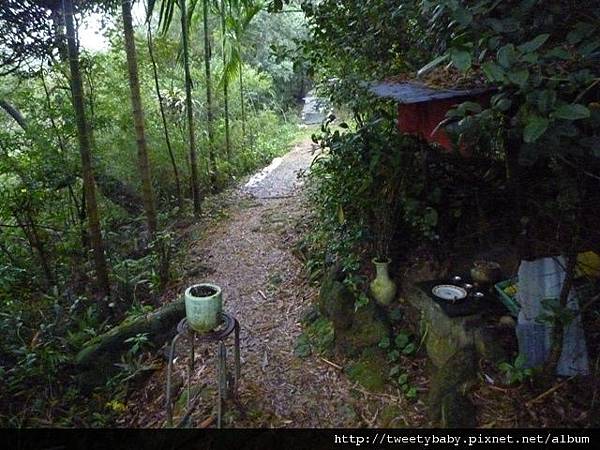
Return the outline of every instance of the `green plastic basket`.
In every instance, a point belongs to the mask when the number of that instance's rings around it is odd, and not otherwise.
[[[498,294],[500,299],[512,316],[517,317],[520,309],[520,305],[516,298],[508,295],[504,291],[505,288],[511,284],[518,283],[518,279],[519,278],[515,277],[495,284],[494,286]]]
[[[518,284],[518,276],[510,279],[499,282],[494,286],[498,294],[501,301],[513,316],[517,317],[520,309],[520,305],[516,298],[510,296],[504,292],[504,288],[513,283]],[[593,284],[588,282],[583,282],[579,281],[574,287],[575,295],[579,300],[590,298],[593,294]]]

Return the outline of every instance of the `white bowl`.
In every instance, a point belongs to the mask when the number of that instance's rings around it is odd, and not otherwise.
[[[441,299],[446,300],[452,301],[464,299],[467,295],[467,291],[463,288],[458,286],[452,285],[435,285],[432,290],[433,295]]]

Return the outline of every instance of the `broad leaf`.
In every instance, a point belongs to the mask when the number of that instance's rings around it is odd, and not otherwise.
[[[587,58],[588,57],[594,53],[600,46],[600,40],[593,40],[595,41],[587,42],[579,47],[579,52],[582,56]]]
[[[342,205],[338,205],[337,212],[337,216],[339,224],[342,225],[345,223],[345,216],[344,211]]]
[[[566,49],[560,46],[556,47],[555,47],[547,52],[546,51],[546,56],[559,59],[566,60],[570,59],[571,55]]]
[[[378,347],[384,349],[386,349],[390,347],[391,343],[390,344],[390,340],[388,337],[384,337],[378,344]]]
[[[451,52],[451,59],[453,63],[459,70],[464,71],[468,70],[471,66],[472,62],[471,54],[467,51],[463,50],[457,50],[453,49]]]
[[[538,63],[539,59],[539,57],[538,53],[531,52],[533,53],[530,53],[525,54],[521,57],[521,61],[530,64],[534,64]]]
[[[554,111],[553,116],[560,119],[573,120],[588,118],[590,117],[590,112],[588,108],[583,105],[579,104],[568,104],[560,107]]]
[[[526,84],[529,77],[529,71],[526,69],[520,69],[514,71],[508,72],[508,77],[511,82],[517,85],[522,88],[525,87]]]
[[[538,109],[543,112],[549,112],[553,107],[556,101],[556,91],[549,89],[540,92],[537,98]]]
[[[399,374],[401,369],[400,365],[395,365],[390,369],[389,376],[392,377],[393,377]]]
[[[494,31],[498,33],[502,33],[504,30],[503,24],[500,20],[493,18],[489,18],[491,19],[487,19],[487,23]]]
[[[532,115],[527,122],[523,134],[523,138],[526,143],[532,143],[536,141],[544,134],[547,129],[549,125],[549,119],[536,115]]]
[[[395,345],[399,348],[403,349],[409,342],[409,336],[403,333],[400,333],[395,339]]]
[[[497,59],[501,66],[508,68],[515,62],[516,58],[516,54],[515,49],[513,44],[507,44],[499,49],[497,53]]]
[[[492,62],[487,62],[482,65],[482,70],[487,78],[492,82],[499,82],[503,80],[505,72],[500,66]]]
[[[457,20],[460,24],[464,26],[468,26],[473,20],[473,16],[471,12],[466,8],[459,7],[454,13],[455,16]]]
[[[529,53],[534,51],[541,47],[548,39],[550,35],[548,34],[541,34],[532,40],[519,46],[518,48],[521,52],[525,53]]]
[[[402,351],[402,353],[406,355],[409,355],[413,354],[416,350],[416,345],[413,343],[409,343]]]
[[[508,110],[512,105],[512,101],[506,98],[502,98],[496,102],[494,106],[497,110],[502,111],[508,111]]]

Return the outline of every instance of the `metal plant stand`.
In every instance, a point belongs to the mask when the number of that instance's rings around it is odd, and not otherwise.
[[[187,417],[191,414],[192,401],[191,396],[191,380],[195,365],[195,350],[196,340],[200,343],[217,343],[217,371],[218,393],[217,418],[217,427],[221,428],[222,423],[223,401],[227,399],[230,392],[235,396],[240,376],[240,328],[238,320],[225,313],[221,313],[222,323],[216,330],[203,333],[198,332],[189,327],[186,317],[177,324],[177,334],[173,339],[171,344],[167,371],[166,394],[166,404],[167,426],[173,426],[173,408],[171,397],[172,368],[176,345],[182,337],[188,337],[190,357],[187,378]],[[227,368],[227,353],[225,341],[234,331],[234,373],[232,381]]]

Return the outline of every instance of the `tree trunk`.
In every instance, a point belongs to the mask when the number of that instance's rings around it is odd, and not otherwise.
[[[49,289],[51,287],[56,285],[55,277],[50,267],[49,257],[45,249],[45,245],[38,232],[37,227],[30,211],[25,205],[24,210],[24,218],[20,216],[19,211],[13,210],[13,216],[19,227],[25,236],[28,242],[33,254],[37,254],[45,280],[45,289]]]
[[[221,0],[221,22],[222,44],[222,49],[223,79],[224,109],[225,129],[226,151],[226,156],[228,161],[231,162],[230,126],[229,115],[228,77],[224,70],[227,66],[226,43],[226,14],[225,1]]]
[[[246,115],[245,110],[244,93],[243,74],[242,72],[243,68],[243,64],[240,60],[239,77],[240,100],[241,108],[242,134],[242,138],[245,146],[246,134]]]
[[[89,129],[86,120],[82,81],[79,63],[79,50],[75,35],[72,0],[62,0],[67,34],[67,46],[71,76],[70,80],[73,106],[77,124],[77,129],[85,190],[88,225],[90,232],[92,252],[96,271],[98,288],[101,295],[107,297],[110,293],[110,288],[107,265],[104,252],[104,246],[101,233],[92,163]]]
[[[98,188],[102,195],[132,215],[139,215],[142,211],[141,205],[143,201],[132,187],[113,177],[107,173],[105,169],[100,165],[98,160],[92,160],[95,176],[95,181]],[[65,20],[63,12],[60,6],[52,9],[52,18],[54,22],[54,27],[57,37],[57,43],[59,51],[59,55],[62,62],[68,63],[68,51],[65,32]]]
[[[51,6],[51,16],[53,23],[54,32],[56,36],[57,49],[59,54],[60,60],[63,62],[67,62],[68,58],[68,51],[66,43],[65,28],[65,21],[62,6],[59,2],[55,2],[57,3]]]
[[[214,142],[213,123],[212,83],[211,74],[211,49],[208,25],[208,0],[203,0],[203,20],[204,42],[204,59],[205,65],[206,91],[207,105],[206,103],[207,115],[208,149],[209,157],[209,172],[211,183],[211,188],[214,188],[214,180],[216,173],[216,168],[214,150],[213,146]]]
[[[193,113],[192,96],[191,92],[192,88],[192,82],[190,73],[189,56],[189,33],[187,13],[186,0],[180,0],[182,36],[183,55],[185,78],[186,104],[188,132],[189,137],[191,184],[195,215],[199,216],[201,209],[201,199],[199,185],[195,136],[193,117]]]
[[[183,195],[181,187],[179,172],[174,155],[170,139],[164,106],[163,98],[160,89],[157,65],[154,57],[151,24],[151,17],[148,18],[147,35],[149,56],[151,61],[153,72],[154,81],[157,98],[159,103],[159,107],[167,149],[173,170],[176,185],[177,199],[179,210],[181,213],[184,207],[183,200]]]
[[[136,137],[138,162],[138,169],[140,173],[142,188],[142,196],[147,220],[148,230],[151,236],[155,234],[157,227],[157,215],[154,202],[154,197],[151,178],[146,137],[145,138],[144,118],[141,99],[136,52],[131,10],[131,0],[122,0],[122,8],[125,48],[127,59],[129,81],[134,124]]]
[[[569,324],[557,319],[553,326],[553,332],[551,349],[543,371],[549,380],[555,378],[556,371],[563,347],[563,340],[566,328]],[[573,245],[571,249],[566,256],[565,278],[561,290],[559,298],[559,303],[560,311],[566,311],[568,302],[569,295],[571,292],[575,275],[577,260],[577,256],[576,245]]]

